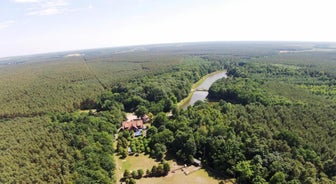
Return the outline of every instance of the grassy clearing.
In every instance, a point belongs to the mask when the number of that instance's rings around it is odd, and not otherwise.
[[[153,165],[157,165],[159,163],[155,161],[156,160],[150,158],[146,155],[141,154],[138,156],[128,156],[128,157],[124,159],[120,159],[119,156],[117,156],[115,157],[116,163],[116,177],[118,182],[123,176],[123,174],[126,169],[131,171],[141,169],[145,170],[143,171],[145,172],[148,168],[149,170],[151,169]]]
[[[151,178],[143,178],[139,180],[137,180],[137,184],[169,184],[173,183],[180,184],[178,183],[185,184],[205,184],[203,183],[210,184],[217,184],[222,180],[218,180],[210,176],[209,175],[204,169],[200,169],[188,175],[186,175],[180,170],[176,171],[176,172],[165,177]],[[233,184],[235,180],[230,180],[228,179],[223,181],[228,184]]]
[[[95,109],[90,109],[86,110],[76,110],[80,113],[84,113],[88,114],[90,111],[93,112],[97,112],[97,110]]]
[[[137,184],[154,184],[158,183],[162,184],[179,183],[186,183],[201,184],[205,183],[210,184],[218,184],[221,180],[211,177],[208,172],[204,169],[200,169],[186,176],[181,170],[177,170],[173,173],[169,173],[166,177],[162,177],[144,178],[137,180]],[[138,156],[129,156],[125,159],[121,159],[117,156],[115,157],[116,163],[116,172],[117,184],[123,176],[123,174],[126,169],[130,171],[136,170],[138,169],[142,169],[146,172],[147,169],[151,169],[153,165],[159,164],[154,159],[150,158],[146,155],[141,154]],[[172,170],[178,168],[183,166],[178,164],[173,160],[169,160],[167,161],[170,165]],[[229,184],[234,183],[234,180],[224,180],[225,183]]]
[[[189,102],[195,91],[193,88],[186,98],[183,99],[176,105],[180,108],[182,108]]]

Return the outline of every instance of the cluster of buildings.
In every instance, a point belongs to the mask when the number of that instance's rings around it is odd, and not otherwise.
[[[134,131],[134,136],[137,137],[142,135],[142,130],[146,128],[144,124],[150,120],[148,116],[146,115],[145,115],[141,117],[141,118],[129,120],[122,122],[122,126],[121,129],[123,130]]]

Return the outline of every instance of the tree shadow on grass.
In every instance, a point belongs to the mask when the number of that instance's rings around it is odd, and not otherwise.
[[[180,161],[176,159],[174,155],[168,152],[165,154],[164,160],[168,161],[172,161],[177,163],[179,165],[184,165],[185,163]]]
[[[216,170],[208,166],[203,164],[202,167],[210,177],[215,178],[213,179],[224,181],[224,183],[227,182],[232,183],[236,183],[235,179],[231,176],[227,175],[224,175]],[[185,165],[185,163],[177,160],[175,156],[171,153],[167,152],[164,158],[164,160],[168,161],[172,161],[175,162],[179,165]]]
[[[204,165],[201,167],[207,172],[209,176],[214,178],[218,180],[226,180],[231,179],[234,177],[227,175],[223,175],[223,174],[208,166]]]

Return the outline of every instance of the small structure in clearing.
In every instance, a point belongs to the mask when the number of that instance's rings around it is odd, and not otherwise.
[[[134,154],[130,147],[128,147],[128,153],[129,155],[133,155]]]
[[[203,166],[201,164],[201,160],[195,159],[194,157],[193,162],[193,164],[198,167],[199,167]]]
[[[137,137],[142,135],[142,130],[145,129],[144,123],[148,122],[151,119],[146,115],[145,115],[140,118],[142,119],[133,119],[129,121],[126,121],[122,122],[122,126],[121,129],[123,130],[134,131],[134,136]]]
[[[142,129],[138,129],[134,134],[135,137],[141,136],[142,134]]]
[[[150,119],[146,114],[142,116],[141,119],[142,119],[144,123],[148,122]]]

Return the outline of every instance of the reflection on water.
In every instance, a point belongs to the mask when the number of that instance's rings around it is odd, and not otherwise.
[[[201,100],[207,99],[206,98],[208,94],[208,91],[195,91],[191,98],[189,102],[185,104],[186,105],[182,108],[186,109],[189,105],[193,105],[196,101]]]
[[[219,79],[220,79],[224,77],[226,78],[227,76],[225,71],[221,72],[220,72],[208,77],[208,78],[204,80],[202,84],[201,84],[196,88],[197,90],[195,91],[190,99],[183,107],[185,110],[189,105],[193,105],[196,101],[201,100],[207,99],[206,98],[208,94],[208,91],[207,91],[213,83]],[[196,91],[198,90],[207,90],[205,91]]]
[[[196,88],[201,90],[205,89],[208,90],[214,82],[218,80],[219,79],[224,78],[222,77],[227,77],[226,73],[227,72],[223,71],[208,77],[208,78],[204,80],[205,81]]]

